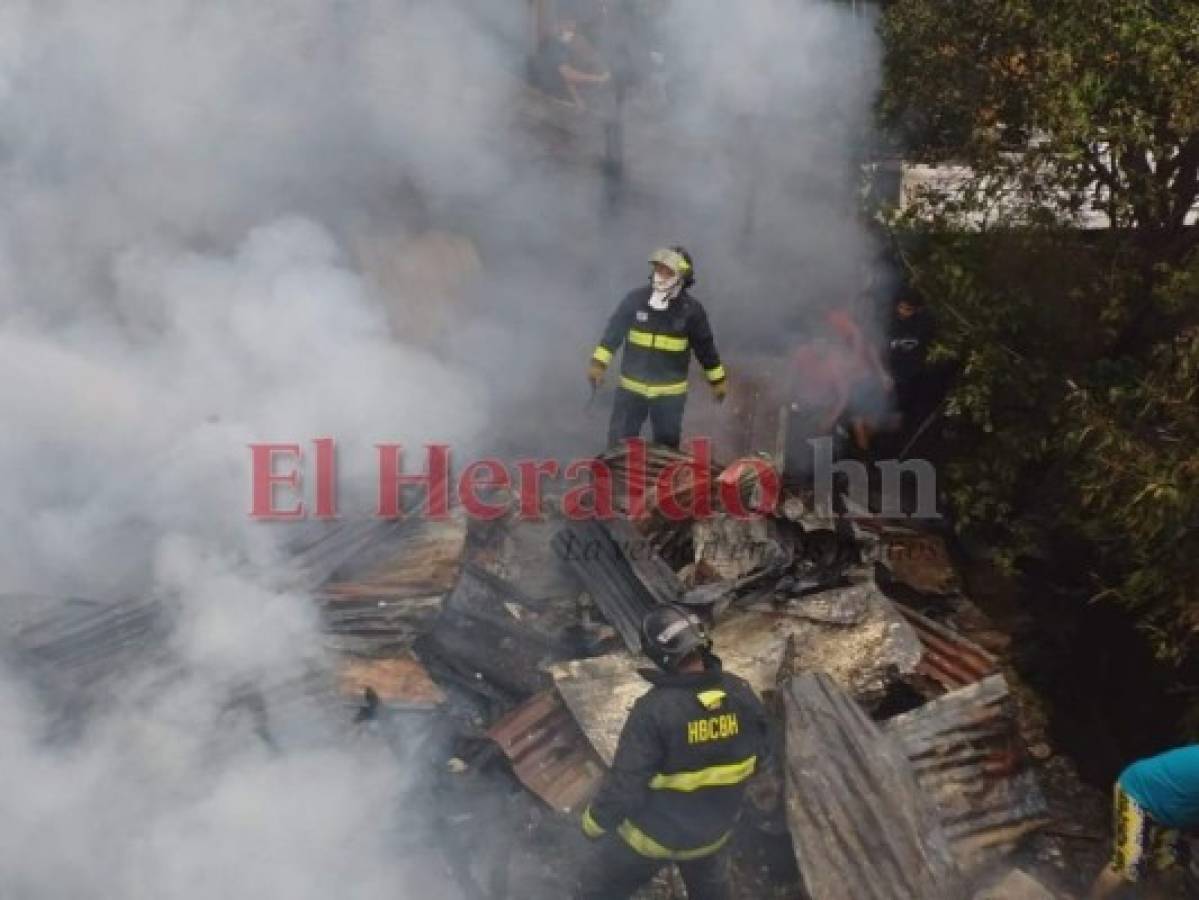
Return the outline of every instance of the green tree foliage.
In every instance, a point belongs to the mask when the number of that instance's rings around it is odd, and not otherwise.
[[[884,15],[885,79],[879,114],[911,158],[968,165],[954,190],[928,191],[890,221],[915,284],[926,294],[942,321],[939,355],[956,363],[959,375],[946,409],[960,451],[946,471],[951,498],[961,526],[978,529],[1006,550],[1008,560],[1069,545],[1065,576],[1085,598],[1119,603],[1134,613],[1163,659],[1181,666],[1199,661],[1199,233],[1191,213],[1199,199],[1199,3],[1183,0],[895,0]],[[1082,229],[1101,212],[1112,227]]]

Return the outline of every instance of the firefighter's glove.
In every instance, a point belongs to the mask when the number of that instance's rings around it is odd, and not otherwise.
[[[712,384],[713,395],[717,403],[723,403],[727,397],[728,389],[727,379]]]
[[[593,359],[589,365],[587,373],[587,378],[593,389],[598,389],[603,381],[606,370],[606,366],[598,361]]]

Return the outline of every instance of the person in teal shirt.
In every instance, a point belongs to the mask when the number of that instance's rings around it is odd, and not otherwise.
[[[1090,897],[1095,900],[1113,897],[1126,885],[1139,883],[1148,872],[1160,873],[1187,864],[1187,846],[1182,833],[1199,828],[1199,744],[1193,744],[1134,762],[1121,773],[1114,790],[1114,838],[1112,859],[1099,875],[1092,887]]]

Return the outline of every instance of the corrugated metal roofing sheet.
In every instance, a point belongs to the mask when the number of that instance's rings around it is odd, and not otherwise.
[[[899,739],[913,764],[922,787],[937,803],[942,823],[959,856],[966,857],[982,849],[1011,842],[1048,821],[1048,809],[1018,733],[1014,703],[1003,675],[995,674],[886,721],[884,729]]]
[[[645,614],[661,603],[679,602],[683,590],[677,578],[644,538],[623,518],[611,522],[587,521],[567,521],[554,540],[555,550],[577,576],[606,619],[618,632],[631,652],[639,652],[641,624]]]
[[[894,605],[913,627],[925,649],[917,670],[949,692],[973,684],[999,671],[998,661],[994,656],[962,635],[902,604]]]
[[[571,812],[580,809],[597,789],[604,772],[603,765],[556,691],[548,690],[536,695],[495,722],[486,734],[500,747],[510,761],[519,780],[538,797],[558,811]]]
[[[401,652],[437,613],[445,595],[453,588],[461,572],[466,538],[466,522],[460,516],[447,521],[348,521],[330,526],[302,548],[296,564],[301,572],[318,583],[325,627],[337,649],[364,656],[390,656]]]
[[[401,657],[375,660],[350,659],[343,662],[338,673],[339,690],[344,695],[353,699],[359,699],[367,688],[372,689],[384,704],[420,708],[431,708],[445,701],[445,696],[434,682],[422,664],[410,655]]]
[[[163,648],[170,625],[169,612],[157,601],[133,600],[113,603],[74,598],[54,598],[31,595],[2,595],[0,601],[0,651],[26,669],[66,710],[85,706],[90,699],[103,695],[108,680],[138,664],[144,664],[149,656]]]
[[[849,898],[896,900],[962,897],[953,857],[934,805],[923,791],[899,741],[880,730],[857,703],[826,674],[809,672],[791,678],[782,688],[786,723],[786,815],[806,895],[822,900]]]
[[[646,518],[638,521],[638,528],[647,532],[662,528],[664,524],[688,524],[668,522],[655,506],[659,497],[667,496],[684,511],[694,509],[696,486],[694,477],[695,457],[682,451],[651,444],[645,447],[644,474],[644,494]],[[630,512],[629,495],[631,474],[636,471],[636,462],[625,445],[610,449],[598,458],[612,471],[614,500],[617,509],[626,515]],[[714,459],[709,461],[707,490],[710,508],[718,508],[720,495],[718,480],[727,467]],[[755,480],[752,470],[745,469],[736,473],[740,483],[743,494],[751,488]],[[657,490],[659,480],[670,466],[675,468],[675,476],[669,484],[669,490]]]
[[[648,444],[645,449],[644,482],[645,498],[648,507],[652,506],[655,486],[664,471],[671,466],[681,467],[689,463],[694,463],[694,458],[686,453],[658,445]],[[627,514],[629,510],[628,498],[630,477],[634,464],[626,446],[622,445],[610,449],[598,458],[613,472],[613,487],[615,503],[620,511]],[[694,486],[688,469],[681,469],[681,476],[674,486],[673,497],[685,508],[689,507]],[[709,488],[714,489],[721,468],[713,464],[710,468]]]

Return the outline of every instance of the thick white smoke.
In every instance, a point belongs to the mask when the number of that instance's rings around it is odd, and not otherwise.
[[[375,441],[444,442],[469,452],[507,442],[593,452],[604,425],[581,414],[583,363],[610,307],[645,274],[645,251],[668,240],[689,243],[699,259],[714,320],[735,341],[754,342],[855,268],[867,250],[853,217],[843,166],[851,130],[862,122],[873,77],[869,27],[817,2],[678,3],[655,39],[681,79],[658,129],[630,125],[624,203],[606,207],[600,172],[545,148],[522,124],[528,4],[432,0],[110,0],[9,0],[0,7],[0,562],[0,591],[99,598],[164,597],[178,613],[165,660],[132,678],[74,742],[46,744],[49,714],[13,674],[0,676],[0,771],[8,800],[0,834],[0,895],[35,898],[360,897],[455,896],[431,867],[415,871],[394,852],[394,829],[422,812],[396,813],[405,771],[381,750],[308,735],[272,749],[223,713],[232,685],[289,683],[323,660],[310,599],[287,588],[286,530],[249,521],[249,442],[337,438],[345,513],[371,509]],[[435,277],[394,311],[364,264],[363,243],[384,249],[437,227],[467,235],[486,273],[466,299],[440,295]],[[453,329],[436,342],[417,337],[425,312]]]

